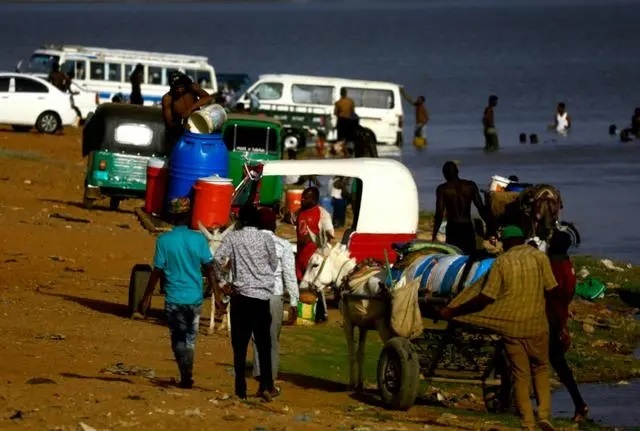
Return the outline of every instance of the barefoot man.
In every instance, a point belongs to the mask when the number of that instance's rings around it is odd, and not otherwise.
[[[447,221],[446,228],[446,243],[459,247],[466,255],[473,254],[476,250],[476,237],[471,215],[471,203],[475,205],[482,219],[488,224],[488,215],[475,182],[459,178],[457,164],[452,161],[447,161],[443,166],[442,171],[446,182],[439,185],[436,191],[436,210],[432,238],[435,242],[446,210]]]
[[[169,78],[170,91],[163,96],[162,101],[162,111],[165,124],[174,143],[180,137],[185,129],[186,121],[191,114],[203,106],[209,104],[213,101],[213,97],[196,84],[186,75],[180,72],[172,72]]]

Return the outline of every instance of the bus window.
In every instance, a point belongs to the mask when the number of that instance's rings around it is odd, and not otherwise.
[[[148,68],[148,84],[162,85],[162,70],[164,70],[160,67],[150,66]]]
[[[33,54],[29,59],[26,65],[21,67],[21,72],[25,73],[40,74],[46,74],[50,73],[51,65],[55,62],[59,61],[60,57],[55,55],[41,54]]]
[[[107,80],[113,82],[121,82],[122,80],[122,64],[118,63],[109,63],[108,65],[107,63],[108,71]]]
[[[77,80],[82,80],[86,79],[86,60],[66,60],[61,66],[61,71]]]
[[[137,64],[138,63],[134,64],[125,64],[124,67],[125,74],[124,77],[124,81],[129,83],[131,74],[135,68]],[[146,81],[144,72],[144,68],[143,66],[142,83],[146,83]]]
[[[210,70],[198,70],[188,69],[184,72],[192,79],[192,81],[198,84],[204,88],[213,88]]]
[[[105,78],[105,65],[103,62],[99,62],[91,61],[90,64],[90,74],[89,78],[92,80],[104,80]]]

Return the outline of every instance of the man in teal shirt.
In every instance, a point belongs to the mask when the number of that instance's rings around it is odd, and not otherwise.
[[[151,297],[158,281],[164,275],[165,283],[165,310],[171,335],[171,344],[180,373],[181,379],[179,384],[180,388],[191,388],[193,384],[193,369],[195,345],[203,299],[202,268],[215,294],[217,306],[222,307],[221,294],[213,270],[213,257],[206,239],[200,232],[189,230],[188,225],[190,218],[190,203],[187,197],[172,200],[170,210],[174,218],[175,228],[171,231],[160,235],[156,243],[152,272],[141,305],[141,313],[145,315],[150,306]]]

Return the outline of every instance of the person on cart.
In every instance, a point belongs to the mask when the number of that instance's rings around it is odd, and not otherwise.
[[[523,231],[518,226],[508,226],[503,229],[502,239],[505,252],[496,258],[491,269],[486,278],[462,291],[450,304],[439,312],[444,320],[454,320],[491,330],[502,336],[515,389],[516,402],[521,419],[522,428],[528,430],[536,429],[533,409],[530,399],[530,382],[532,378],[538,403],[538,424],[544,431],[549,431],[554,429],[549,421],[551,412],[551,394],[549,376],[549,330],[545,308],[545,294],[555,288],[557,284],[548,257],[542,252],[526,244]]]
[[[170,91],[162,97],[162,111],[166,126],[169,133],[174,142],[181,136],[187,126],[187,120],[191,114],[200,108],[213,102],[213,96],[208,93],[195,83],[186,75],[180,72],[172,72],[169,78]]]

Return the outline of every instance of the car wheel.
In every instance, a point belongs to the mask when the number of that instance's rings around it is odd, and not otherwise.
[[[31,128],[31,126],[17,125],[12,125],[12,129],[16,132],[23,133],[29,132]]]
[[[50,111],[46,111],[37,118],[35,126],[39,132],[43,133],[52,134],[59,130],[61,126],[61,121],[58,115],[54,112]]]

